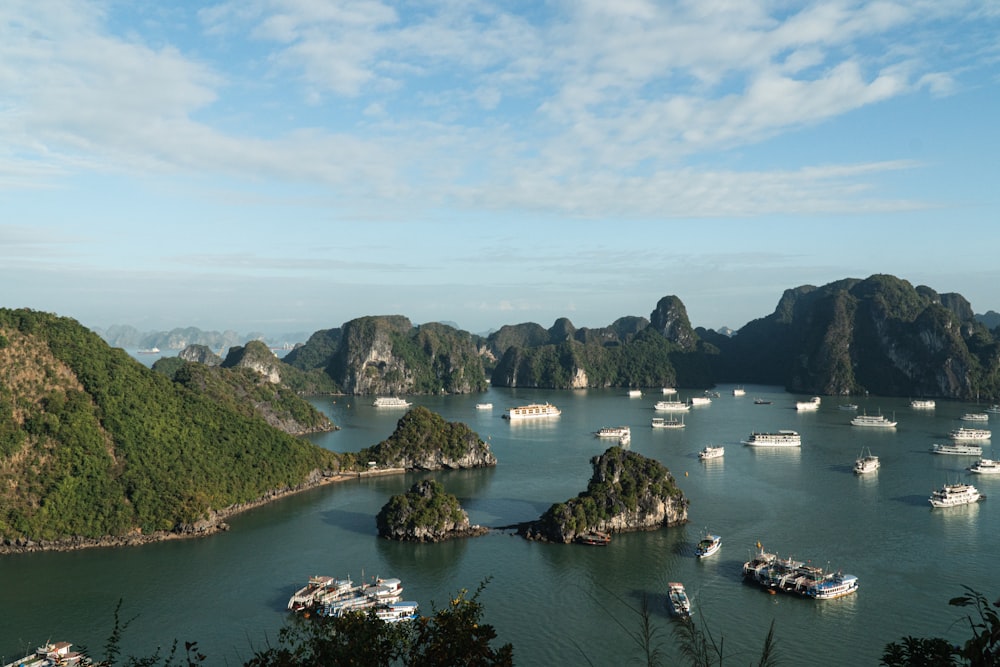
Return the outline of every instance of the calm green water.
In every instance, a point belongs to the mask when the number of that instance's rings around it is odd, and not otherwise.
[[[649,595],[664,650],[673,655],[672,631],[663,600],[667,580],[685,582],[698,620],[724,641],[728,664],[750,664],[773,619],[784,665],[876,664],[885,644],[906,635],[966,638],[959,609],[946,605],[967,584],[995,599],[1000,593],[996,556],[1000,551],[1000,480],[963,472],[973,459],[931,455],[928,450],[976,405],[940,402],[934,411],[911,410],[905,399],[855,399],[863,410],[895,414],[900,426],[889,432],[852,427],[835,398],[825,398],[818,413],[796,413],[793,397],[772,387],[748,386],[745,397],[732,397],[727,386],[710,406],[693,408],[682,431],[649,429],[658,392],[628,399],[623,390],[558,392],[494,389],[485,395],[415,398],[449,420],[465,421],[490,443],[500,462],[495,469],[389,477],[313,490],[234,518],[230,532],[207,539],[166,543],[137,548],[0,557],[0,658],[10,658],[47,640],[66,640],[101,651],[119,598],[126,618],[135,617],[125,634],[126,652],[144,654],[174,641],[196,641],[214,664],[238,665],[277,633],[285,617],[286,599],[311,574],[397,576],[426,613],[462,588],[474,589],[487,577],[486,618],[513,647],[519,665],[581,664],[639,663],[641,653],[626,631],[639,629],[634,609]],[[405,491],[415,480],[432,475],[459,497],[474,523],[499,527],[538,517],[550,505],[583,491],[591,472],[589,460],[610,445],[591,436],[597,428],[621,424],[632,426],[632,450],[659,459],[672,470],[691,503],[687,527],[618,536],[605,548],[530,543],[504,532],[436,545],[399,544],[377,539],[374,516],[391,495]],[[759,539],[769,550],[858,575],[859,594],[825,603],[772,595],[742,583],[740,568]],[[336,451],[355,451],[389,436],[402,412],[372,408],[368,399],[315,400],[343,429],[314,439]],[[969,478],[991,499],[973,506],[933,511],[925,499],[936,485]],[[737,444],[749,431],[797,429],[803,436],[801,451],[755,450]],[[562,408],[562,418],[543,424],[509,424],[500,417],[507,406],[548,400]],[[724,536],[723,550],[704,562],[694,558],[694,545],[706,527]],[[863,446],[881,457],[881,471],[857,478],[850,467]],[[725,444],[725,458],[702,463],[695,453],[707,444]],[[476,402],[493,401],[493,412],[476,411]],[[771,398],[773,405],[753,405],[754,396]]]

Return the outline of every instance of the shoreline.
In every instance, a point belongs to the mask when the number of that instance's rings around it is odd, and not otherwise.
[[[210,510],[208,518],[172,531],[158,531],[148,534],[136,532],[125,535],[94,538],[79,536],[54,540],[32,540],[25,538],[3,541],[0,545],[0,556],[44,552],[64,552],[95,548],[135,547],[170,540],[203,538],[231,529],[225,520],[242,513],[302,492],[324,486],[373,477],[403,474],[408,471],[404,468],[383,468],[353,472],[342,472],[327,474],[315,471],[307,481],[295,487],[273,490],[258,499],[217,510]]]

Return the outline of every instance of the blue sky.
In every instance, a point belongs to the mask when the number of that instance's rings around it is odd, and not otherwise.
[[[884,272],[969,299],[975,311],[1000,310],[1000,3],[943,0],[865,1],[627,0],[385,2],[377,0],[245,0],[217,2],[6,0],[0,14],[0,305],[56,312],[95,328],[127,323],[145,330],[182,327],[274,333],[322,330],[366,314],[403,314],[416,323],[443,319],[475,332],[530,320],[548,327],[561,316],[580,326],[603,326],[624,315],[648,316],[661,296],[680,296],[694,326],[737,328],[772,311],[786,288]]]

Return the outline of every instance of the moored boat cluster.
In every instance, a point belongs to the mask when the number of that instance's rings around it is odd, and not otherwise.
[[[856,576],[839,572],[828,572],[821,568],[790,558],[781,558],[773,553],[766,552],[758,541],[756,554],[743,565],[743,576],[747,580],[769,590],[797,595],[818,600],[833,599],[851,594],[857,591],[860,582]]]
[[[322,616],[339,617],[351,612],[366,612],[373,609],[378,619],[388,622],[395,622],[416,619],[419,614],[419,606],[415,601],[401,601],[403,588],[401,581],[395,578],[373,578],[370,583],[356,584],[349,578],[341,579],[330,576],[312,576],[306,585],[295,592],[289,599],[287,607],[292,612],[315,613]]]

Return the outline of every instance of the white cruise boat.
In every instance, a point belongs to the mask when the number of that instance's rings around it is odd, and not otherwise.
[[[873,415],[862,414],[854,417],[850,423],[855,426],[887,428],[895,428],[898,423],[894,420],[890,420],[881,414]]]
[[[774,432],[753,432],[741,443],[747,446],[760,447],[797,447],[801,445],[801,436],[796,431],[790,430],[781,430]]]
[[[642,391],[639,389],[633,389],[628,391],[627,395],[631,398],[640,398],[642,395]]]
[[[661,390],[662,395],[672,395],[677,393],[677,392],[676,388],[670,387],[663,387]]]
[[[72,643],[61,641],[59,642],[50,642],[37,648],[35,652],[5,665],[5,667],[69,667],[79,665],[91,665],[91,661],[82,653],[71,650]]]
[[[718,458],[724,456],[725,450],[724,446],[707,446],[699,452],[699,460],[706,460]]]
[[[959,419],[963,421],[982,422],[989,422],[989,415],[986,413],[966,413]]]
[[[318,575],[309,578],[308,583],[303,587],[296,591],[290,598],[287,605],[287,609],[294,611],[300,611],[309,607],[317,600],[320,595],[324,592],[336,581],[335,577]]]
[[[678,429],[685,428],[685,424],[682,418],[680,421],[673,417],[669,418],[655,417],[651,420],[651,427],[658,429]]]
[[[660,411],[679,412],[686,412],[690,410],[690,405],[680,401],[659,401],[654,404],[654,410]]]
[[[929,498],[930,504],[934,507],[949,507],[974,503],[985,498],[974,485],[959,483],[956,484],[946,484],[940,489],[934,490]]]
[[[861,455],[855,460],[854,471],[857,474],[863,474],[876,471],[880,466],[880,462],[878,457],[871,454],[870,449],[866,455],[864,450],[862,450]]]
[[[503,418],[514,421],[551,418],[561,416],[561,411],[556,407],[548,403],[543,404],[531,404],[508,409],[503,415]]]
[[[989,459],[980,459],[969,467],[968,470],[973,473],[982,474],[1000,474],[1000,461]]]
[[[982,446],[957,443],[949,444],[938,444],[936,443],[932,445],[932,452],[938,454],[949,455],[978,456],[982,456]]]
[[[911,408],[918,409],[934,409],[936,406],[936,402],[932,399],[915,399],[910,402]]]
[[[857,591],[859,585],[859,581],[856,575],[836,573],[829,573],[821,581],[813,586],[808,596],[818,600],[836,599],[853,593]]]
[[[604,427],[595,432],[595,436],[599,438],[620,438],[623,436],[630,435],[630,427],[626,426],[620,426],[616,427]]]
[[[746,392],[744,388],[742,387],[737,387],[732,390],[732,395],[735,397],[745,396]]]
[[[721,546],[721,536],[713,534],[706,533],[696,546],[696,556],[699,558],[705,558],[714,554],[720,550]]]
[[[1000,413],[1000,404],[995,404],[993,405],[986,409],[987,414],[988,413]]]
[[[848,403],[846,404],[839,404],[838,409],[845,411],[857,411],[858,407],[857,404]]]
[[[707,396],[697,396],[689,398],[688,403],[690,406],[694,406],[707,405],[711,404],[711,397]]]
[[[493,408],[493,404],[491,403],[479,403],[475,406],[477,410],[492,410]]]
[[[396,397],[377,397],[372,404],[375,407],[397,408],[410,407],[411,403],[403,399]]]
[[[419,606],[417,602],[413,601],[398,601],[379,606],[375,608],[376,617],[383,622],[392,623],[415,620],[419,617]]]
[[[796,402],[796,410],[801,411],[817,411],[821,403],[821,397],[815,396],[807,401],[800,401]]]
[[[991,431],[986,429],[969,428],[965,427],[959,427],[959,428],[951,431],[949,435],[952,439],[957,441],[972,440],[989,440],[991,437]]]
[[[690,617],[691,613],[691,604],[684,587],[683,584],[676,582],[668,582],[668,604],[673,614],[682,617]]]

